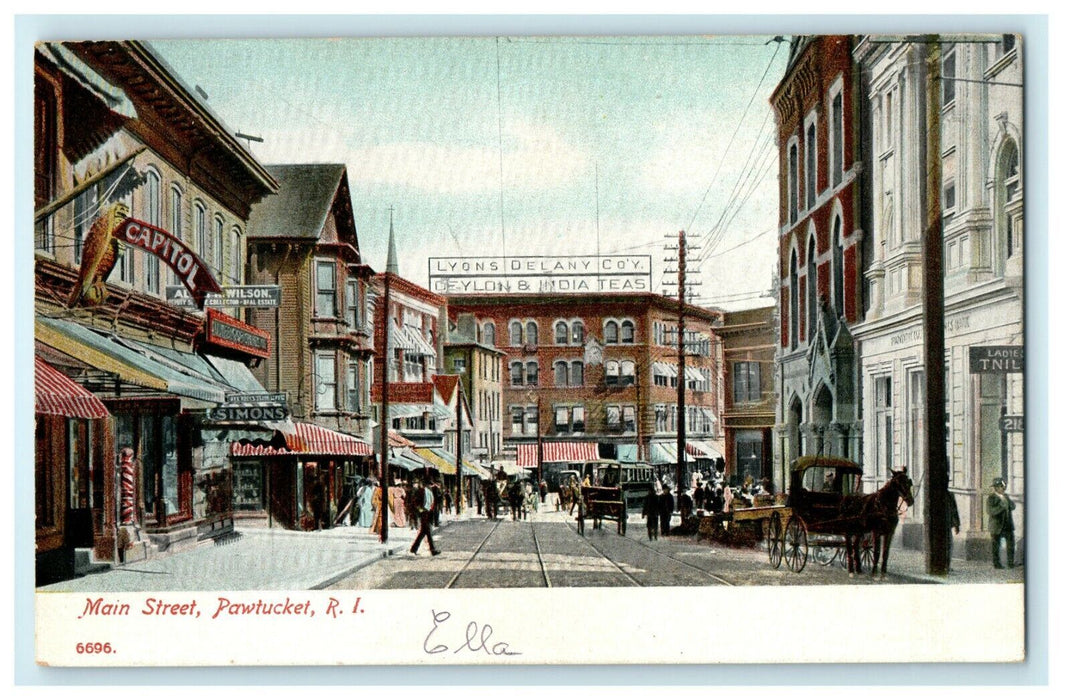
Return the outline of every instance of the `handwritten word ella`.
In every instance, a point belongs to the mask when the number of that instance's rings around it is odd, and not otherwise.
[[[499,656],[521,655],[522,652],[511,650],[508,642],[492,642],[493,628],[488,624],[479,625],[476,621],[470,621],[465,628],[465,640],[453,650],[454,654],[464,651],[477,652],[483,651],[486,655]],[[444,653],[450,651],[450,646],[440,643],[430,646],[432,639],[439,627],[450,619],[451,613],[447,611],[438,612],[432,610],[432,627],[424,641],[423,648],[424,652],[430,655]]]

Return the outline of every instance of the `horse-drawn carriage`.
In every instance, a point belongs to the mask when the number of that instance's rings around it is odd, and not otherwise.
[[[600,528],[602,520],[613,520],[617,522],[617,532],[621,535],[626,534],[627,520],[627,505],[621,477],[621,465],[613,463],[600,465],[601,469],[596,479],[597,485],[581,486],[578,504],[577,526],[579,533],[583,535],[585,518],[590,518],[595,528]]]
[[[880,563],[886,572],[890,540],[898,521],[898,504],[901,499],[911,506],[913,502],[912,483],[905,471],[893,472],[890,480],[875,493],[861,494],[862,469],[854,462],[839,457],[805,456],[796,460],[791,469],[791,480],[786,503],[735,509],[726,515],[731,527],[749,524],[760,527],[771,565],[777,568],[784,561],[794,572],[801,572],[809,559],[826,566],[840,556],[845,568],[852,572],[861,569],[862,564],[871,565],[874,573]]]

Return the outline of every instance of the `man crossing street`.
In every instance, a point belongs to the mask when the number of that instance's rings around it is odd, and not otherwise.
[[[434,496],[430,488],[425,487],[417,480],[414,485],[413,494],[416,503],[419,520],[419,530],[417,536],[410,549],[411,553],[415,555],[422,540],[426,536],[432,556],[437,556],[440,552],[435,546],[432,537],[431,529],[434,505]]]

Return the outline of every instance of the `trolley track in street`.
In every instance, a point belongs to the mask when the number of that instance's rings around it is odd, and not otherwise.
[[[710,572],[703,568],[653,547],[639,540],[624,536],[620,537],[640,546],[664,558],[666,558],[697,572],[723,585],[730,586],[736,585],[729,581]],[[565,524],[568,528],[576,531],[577,535],[586,542],[602,556],[613,563],[623,573],[637,583],[637,585],[644,585],[628,574],[610,557],[596,547],[589,539],[578,532],[578,528],[574,526]]]
[[[644,584],[630,574],[617,562],[612,557],[607,556],[605,552],[601,550],[591,541],[586,537],[579,533],[578,528],[567,523],[561,523],[566,528],[570,530],[574,530],[579,538],[583,541],[600,556],[610,563],[626,578],[638,587],[644,587]]]
[[[450,579],[444,588],[448,589],[452,588],[461,575],[465,572],[474,561],[491,537],[497,530],[503,520],[496,518],[494,527],[490,531],[483,539],[465,563]]]

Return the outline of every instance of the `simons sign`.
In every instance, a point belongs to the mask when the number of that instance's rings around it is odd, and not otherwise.
[[[203,308],[205,298],[208,293],[220,294],[222,290],[203,262],[188,246],[168,232],[151,224],[131,218],[126,218],[112,232],[112,236],[124,243],[141,248],[163,261],[183,283],[199,308]]]

